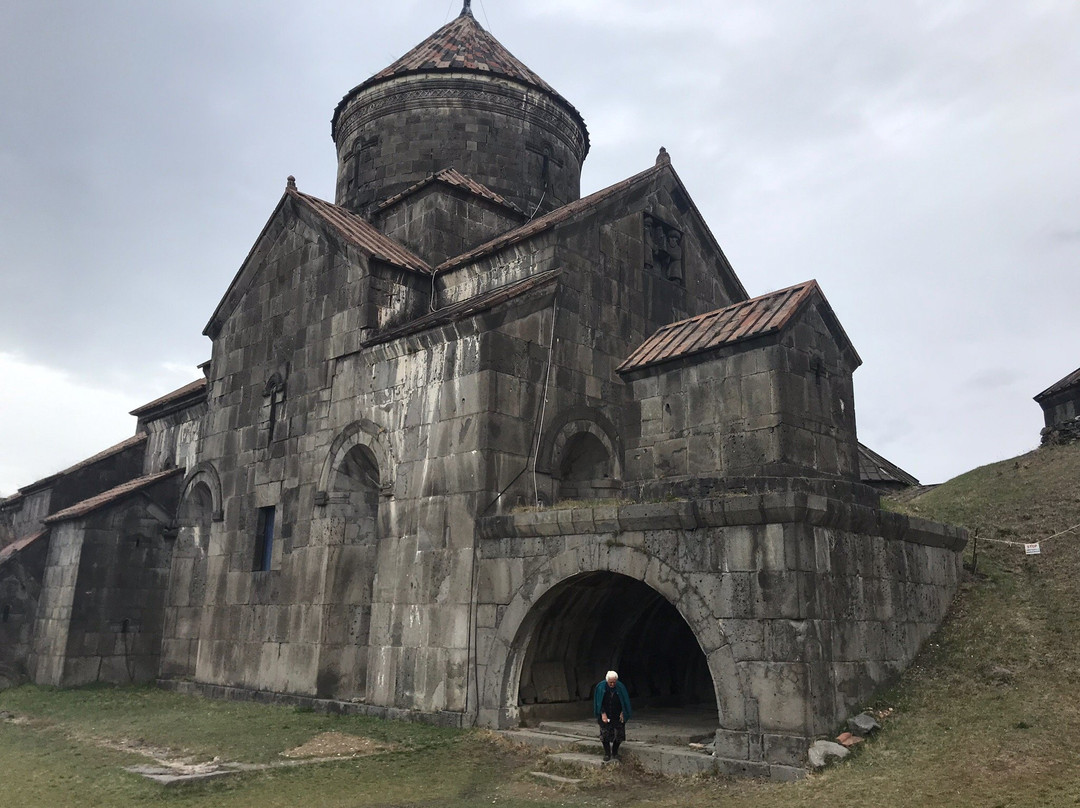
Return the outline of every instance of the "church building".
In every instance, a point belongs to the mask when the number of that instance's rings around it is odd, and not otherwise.
[[[880,510],[877,490],[861,482],[852,375],[862,360],[815,280],[750,298],[663,149],[654,162],[614,185],[581,197],[579,176],[591,142],[579,110],[482,28],[466,3],[461,15],[344,96],[331,117],[339,171],[334,202],[308,194],[291,178],[204,328],[212,347],[200,379],[137,409],[135,436],[0,502],[0,677],[52,685],[158,680],[163,686],[215,696],[321,700],[337,709],[458,726],[515,727],[590,712],[590,691],[608,669],[618,669],[638,712],[684,707],[712,717],[717,770],[778,778],[800,773],[808,746],[904,668],[945,615],[957,584],[964,531]]]

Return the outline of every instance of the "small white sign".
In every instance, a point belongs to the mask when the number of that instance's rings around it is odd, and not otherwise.
[[[1041,554],[1041,548],[1039,543],[1029,543],[1025,545],[1025,551],[1026,555],[1037,555]]]

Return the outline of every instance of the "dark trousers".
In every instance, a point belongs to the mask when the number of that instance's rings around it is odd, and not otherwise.
[[[602,744],[604,749],[605,755],[617,755],[619,746],[625,739],[625,723],[618,721],[618,719],[613,719],[607,723],[603,723],[602,720],[598,719]]]

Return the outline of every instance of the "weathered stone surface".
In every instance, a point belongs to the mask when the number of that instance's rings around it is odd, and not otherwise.
[[[863,737],[867,736],[880,729],[880,724],[873,716],[868,713],[861,713],[848,719],[848,728],[854,734]]]
[[[850,754],[850,750],[840,744],[828,741],[818,740],[811,745],[808,752],[808,762],[812,768],[822,768],[828,764],[832,759],[837,759],[841,760],[845,758]]]

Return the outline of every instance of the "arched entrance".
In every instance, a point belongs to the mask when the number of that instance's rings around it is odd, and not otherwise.
[[[666,711],[674,715],[684,710],[714,722],[717,715],[716,692],[706,656],[690,627],[677,610],[664,596],[640,580],[612,572],[586,572],[565,580],[544,594],[534,605],[527,623],[529,634],[524,651],[518,687],[519,714],[524,724],[535,724],[544,720],[592,717],[591,691],[609,669],[617,670],[630,692],[636,713]]]
[[[178,509],[177,520],[178,530],[170,565],[170,579],[164,607],[164,626],[161,651],[160,673],[165,678],[191,679],[196,676],[200,633],[206,594],[208,557],[215,506],[214,495],[207,478],[196,474],[189,482]]]

